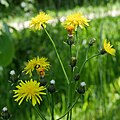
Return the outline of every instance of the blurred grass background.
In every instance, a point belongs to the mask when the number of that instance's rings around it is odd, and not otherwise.
[[[94,13],[90,25],[87,29],[83,30],[79,29],[78,32],[79,36],[79,50],[78,65],[75,71],[78,72],[79,68],[82,64],[84,60],[86,48],[88,43],[91,38],[96,38],[96,43],[90,50],[88,55],[90,56],[98,52],[101,46],[101,40],[106,38],[110,40],[116,50],[116,56],[114,57],[107,55],[101,56],[88,61],[84,68],[81,75],[80,81],[85,81],[87,85],[87,91],[84,97],[78,102],[73,110],[73,120],[119,120],[120,116],[119,114],[120,104],[120,51],[120,15],[112,17],[112,14],[105,15],[107,12],[115,10],[119,12],[120,8],[119,9],[120,4],[119,0],[72,0],[74,1],[66,0],[65,1],[59,0],[21,0],[17,1],[13,0],[1,0],[0,3],[0,21],[0,111],[6,105],[12,115],[11,120],[35,120],[39,119],[37,114],[34,110],[29,104],[25,102],[20,106],[12,99],[13,94],[11,90],[15,88],[8,82],[9,78],[9,74],[10,70],[14,69],[19,76],[20,73],[21,79],[25,79],[28,77],[23,75],[21,71],[22,71],[25,65],[24,63],[30,59],[36,56],[41,56],[47,57],[51,64],[51,68],[48,72],[46,77],[48,82],[52,79],[56,80],[56,88],[58,92],[55,95],[55,116],[58,117],[62,115],[65,111],[66,95],[66,81],[64,77],[63,72],[58,61],[55,53],[50,41],[49,40],[44,31],[40,31],[34,32],[30,30],[24,26],[24,22],[29,20],[41,10],[45,11],[54,17],[54,18],[59,19],[57,23],[52,25],[48,25],[47,29],[51,35],[56,45],[61,57],[68,75],[69,75],[69,63],[68,46],[64,43],[67,38],[67,33],[64,29],[60,22],[59,23],[60,18],[76,11],[79,11],[83,13],[89,18],[91,13]],[[49,120],[50,113],[47,102],[44,95],[42,104],[40,105],[40,109],[43,113]],[[19,29],[19,23],[17,27],[13,24],[18,22],[23,23],[22,29]],[[75,47],[73,53],[76,54]]]

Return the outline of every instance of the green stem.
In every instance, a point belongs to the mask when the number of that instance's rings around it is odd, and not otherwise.
[[[61,119],[69,113],[70,111],[75,105],[80,97],[80,95],[79,95],[74,102],[69,108],[64,115],[63,115],[59,118],[56,120],[60,120]]]
[[[54,96],[52,92],[51,97],[51,115],[52,119],[50,120],[54,120]]]
[[[47,106],[49,109],[51,114],[50,100],[49,97],[50,99],[50,95],[48,91],[46,91],[46,96],[47,102]]]
[[[79,71],[80,74],[84,66],[87,61],[88,55],[88,53],[90,46],[88,46],[86,51],[85,60],[82,65],[80,69],[80,73]]]
[[[71,67],[71,75],[70,88],[70,106],[71,106],[73,99],[72,89],[73,87],[72,83],[73,77],[73,67]],[[70,120],[72,119],[72,108],[70,111]]]
[[[88,53],[90,46],[88,46],[86,52],[86,60],[88,57]]]
[[[97,54],[96,54],[88,58],[86,56],[86,58],[81,67],[79,73],[80,74],[87,61],[88,61],[93,58],[100,55],[100,53],[99,53]]]
[[[71,64],[72,54],[72,47],[71,49],[72,46],[70,44],[70,58],[71,72],[71,78],[69,83],[71,84],[68,84],[68,110],[72,103],[72,97],[73,99],[72,92],[72,87],[73,73],[73,66],[71,65],[72,63]],[[70,118],[70,120],[72,119],[72,108],[71,110],[67,115],[67,120]]]
[[[37,113],[38,113],[39,117],[43,120],[47,120],[43,115],[38,108],[32,106]]]
[[[75,31],[75,36],[76,48],[76,52],[77,50],[76,54],[76,58],[78,58],[79,51],[79,47],[77,47],[78,43],[78,38],[77,31]]]
[[[51,42],[55,50],[56,54],[61,66],[66,79],[68,84],[69,84],[69,80],[64,67],[58,52],[55,44],[53,40],[50,35],[44,27],[44,29]]]
[[[71,79],[70,83],[68,87],[68,110],[71,105],[72,103],[73,94],[72,93],[72,87],[73,73],[73,68],[71,66]],[[67,119],[68,120],[69,118],[70,116],[70,120],[72,119],[72,109],[68,112]]]

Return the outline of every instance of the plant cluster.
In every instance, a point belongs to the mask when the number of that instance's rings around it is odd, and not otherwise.
[[[69,56],[70,76],[68,76],[60,56],[60,54],[59,54],[55,43],[48,31],[47,28],[47,24],[52,20],[51,16],[43,12],[40,12],[37,16],[31,19],[30,24],[30,30],[33,30],[34,32],[44,30],[49,39],[52,44],[59,62],[63,71],[63,74],[65,77],[68,88],[66,88],[67,95],[66,97],[67,101],[66,108],[66,112],[58,118],[55,118],[54,112],[55,110],[54,103],[55,103],[54,99],[54,95],[56,92],[55,80],[51,80],[49,84],[47,80],[46,82],[46,72],[50,70],[51,66],[50,63],[47,58],[40,56],[38,56],[28,61],[22,72],[28,74],[29,74],[29,78],[26,80],[18,80],[18,85],[17,85],[15,90],[13,90],[15,101],[17,101],[19,105],[25,100],[30,102],[38,113],[38,115],[42,118],[40,119],[46,120],[46,118],[42,113],[36,106],[41,103],[42,99],[42,95],[46,96],[46,98],[50,104],[51,118],[51,120],[55,120],[55,119],[59,120],[65,117],[66,115],[66,120],[72,120],[72,111],[75,105],[78,101],[80,98],[80,96],[84,96],[86,91],[86,84],[84,81],[80,81],[81,73],[84,67],[87,62],[95,57],[106,54],[107,53],[111,55],[115,56],[116,51],[113,47],[108,40],[105,39],[103,42],[103,47],[95,54],[89,57],[88,56],[89,51],[96,41],[97,40],[93,39],[90,40],[86,50],[85,59],[81,67],[78,63],[79,59],[78,56],[80,49],[78,49],[79,44],[78,39],[78,29],[84,30],[85,28],[89,26],[90,19],[89,21],[83,14],[79,13],[75,13],[71,15],[67,16],[66,20],[62,23],[63,27],[67,30],[68,34],[65,36],[67,36],[67,40],[65,41],[69,48],[68,55],[69,53]],[[15,73],[14,71],[11,71],[11,78],[14,79]],[[34,79],[34,77],[33,77],[36,73],[39,79]],[[73,54],[73,47],[75,47],[76,54]],[[9,118],[11,116],[8,116],[8,120]],[[77,71],[76,69],[77,66]]]

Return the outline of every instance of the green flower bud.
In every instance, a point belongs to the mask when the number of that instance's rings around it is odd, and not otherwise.
[[[93,46],[93,45],[96,41],[95,37],[94,39],[93,37],[89,42],[89,46]]]
[[[1,119],[4,120],[9,120],[10,116],[10,112],[9,114],[7,107],[3,107],[1,114]]]
[[[47,80],[43,77],[41,77],[40,80],[40,86],[45,86],[47,84]]]
[[[103,49],[101,49],[100,52],[101,55],[103,55],[107,52]]]
[[[84,94],[86,89],[85,90],[86,84],[85,82],[81,82],[77,90],[78,93],[83,94]]]
[[[70,45],[74,44],[74,42],[73,35],[70,35],[68,34],[67,44]]]
[[[51,80],[50,83],[49,87],[48,85],[48,90],[50,93],[54,93],[56,91],[55,86],[55,80]]]
[[[76,65],[77,60],[76,57],[71,57],[71,59],[70,63],[71,67],[75,67]]]
[[[77,81],[80,79],[80,76],[78,72],[74,77],[74,80]]]
[[[11,79],[7,80],[13,84],[17,82],[19,77],[19,75],[18,77],[14,70],[11,70],[10,73],[10,78]]]

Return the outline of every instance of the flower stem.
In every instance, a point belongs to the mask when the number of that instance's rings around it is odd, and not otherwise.
[[[68,85],[68,110],[71,105],[72,103],[73,94],[72,93],[72,87],[73,73],[73,66],[71,65],[72,51],[72,47],[71,49],[72,46],[70,44],[70,58],[71,72],[71,77],[70,81]],[[67,118],[67,120],[70,118],[70,120],[72,119],[72,108],[69,113],[68,111]]]
[[[87,59],[87,55],[86,58],[82,65],[80,69],[79,74],[81,74],[81,72],[87,61],[89,61],[91,59],[100,55],[100,53],[96,54],[88,58]]]
[[[79,47],[77,46],[78,44],[78,35],[76,30],[75,32],[75,36],[76,48],[76,58],[78,58],[79,52]]]
[[[73,74],[73,67],[71,67],[71,75],[70,88],[70,107],[73,101],[73,95],[72,91],[73,85],[72,86]],[[70,120],[72,119],[72,108],[70,111]]]
[[[47,30],[44,28],[45,31],[51,42],[53,46],[56,53],[58,59],[62,68],[64,74],[68,84],[69,84],[69,80],[64,67],[58,52],[55,44],[53,40]]]
[[[39,117],[43,120],[47,120],[43,115],[38,108],[32,106],[37,113],[38,113]]]
[[[54,96],[52,92],[51,97],[51,118],[52,116],[51,120],[54,120]]]
[[[69,113],[70,111],[75,105],[80,97],[80,95],[79,95],[74,102],[69,108],[64,115],[63,115],[59,118],[56,120],[60,120],[61,119]]]
[[[46,95],[47,105],[50,111],[51,114],[51,108],[50,105],[51,107],[50,98],[49,100],[50,96],[50,95],[48,91],[46,91]]]

